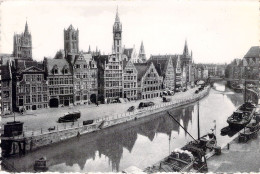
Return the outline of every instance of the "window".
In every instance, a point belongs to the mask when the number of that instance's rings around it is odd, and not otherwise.
[[[64,70],[64,74],[68,74],[68,68],[65,68]]]
[[[76,101],[80,101],[80,96],[76,96]]]
[[[32,101],[33,103],[36,102],[36,95],[32,95]]]
[[[76,75],[76,79],[77,77],[79,80],[80,76],[80,73],[77,73]]]
[[[41,86],[37,86],[37,92],[41,92],[42,89]]]
[[[49,78],[49,85],[53,85],[53,78]]]
[[[30,96],[26,96],[26,103],[30,103]]]
[[[53,74],[58,74],[58,68],[56,64],[53,68]]]
[[[64,79],[62,78],[60,78],[60,84],[64,84]]]
[[[41,102],[42,100],[41,95],[38,95],[38,102]]]
[[[59,94],[59,88],[54,88],[54,94]]]
[[[25,75],[25,80],[26,82],[31,80],[31,76],[29,75]]]
[[[42,75],[37,75],[37,81],[42,81]]]
[[[65,78],[64,82],[66,83],[64,84],[68,84],[68,78]]]
[[[57,84],[59,84],[59,78],[54,78],[54,82],[55,86]]]
[[[30,93],[30,85],[26,85],[25,87],[25,91],[26,93]]]
[[[45,91],[46,93],[47,89],[47,85],[44,85],[43,87],[43,91]]]
[[[44,102],[48,101],[48,99],[47,94],[44,94],[43,96],[43,100]]]
[[[70,93],[73,93],[73,87],[70,87]]]
[[[36,86],[32,86],[32,93],[35,93],[36,91]]]
[[[89,67],[86,65],[84,65],[84,68],[87,69]]]
[[[49,94],[52,95],[54,94],[54,89],[53,88],[49,88]]]
[[[64,87],[60,87],[60,94],[64,94]]]
[[[32,77],[32,81],[36,81],[35,75],[30,76]]]
[[[76,64],[76,69],[80,69],[80,64]]]

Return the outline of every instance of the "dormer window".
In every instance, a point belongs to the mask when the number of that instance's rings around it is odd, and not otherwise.
[[[64,74],[68,74],[68,67],[65,65],[63,69]]]
[[[56,64],[53,68],[53,74],[58,74],[58,68]]]

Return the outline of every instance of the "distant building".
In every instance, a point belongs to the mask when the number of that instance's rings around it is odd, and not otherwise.
[[[136,49],[135,51],[135,46],[132,47],[134,48],[123,48],[122,60],[124,61],[128,61],[131,60],[133,62],[137,62],[138,57],[137,56]]]
[[[15,34],[13,38],[13,55],[14,57],[26,60],[32,60],[32,40],[31,33],[29,33],[27,21],[26,20],[25,28],[24,32],[20,34]]]
[[[72,54],[77,54],[79,51],[79,32],[78,28],[76,31],[72,25],[70,25],[67,30],[65,28],[64,31],[64,48],[65,54],[71,53]]]
[[[140,62],[145,63],[147,61],[146,56],[145,50],[144,47],[143,42],[142,40],[139,53],[138,57],[138,61],[136,62]]]
[[[12,96],[12,80],[11,63],[9,62],[5,65],[1,65],[0,68],[1,74],[0,78],[1,82],[0,81],[1,89],[1,113],[2,115],[9,114],[13,111]]]
[[[176,78],[175,88],[182,88],[183,86],[183,77],[182,73],[183,73],[181,65],[181,60],[179,55],[178,54],[176,66],[176,71],[175,69],[176,73],[175,72],[176,76],[175,74]]]

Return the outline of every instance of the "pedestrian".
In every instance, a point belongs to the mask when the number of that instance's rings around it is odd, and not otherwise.
[[[96,106],[99,107],[98,101],[97,103],[96,101]]]

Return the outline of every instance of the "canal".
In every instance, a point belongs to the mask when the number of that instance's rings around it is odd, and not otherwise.
[[[13,164],[18,171],[28,172],[32,172],[34,161],[44,156],[48,159],[49,171],[54,172],[117,172],[121,171],[130,166],[135,166],[142,169],[155,163],[168,155],[171,151],[184,145],[189,141],[193,139],[173,120],[167,114],[160,116],[154,115],[112,127],[103,130],[78,137],[34,151],[22,157],[15,157],[8,159],[9,163]],[[218,144],[223,145],[230,141],[233,137],[223,136],[220,135],[220,129],[227,125],[226,119],[243,101],[242,95],[235,93],[224,86],[224,83],[215,83],[208,96],[199,102],[200,124],[200,129],[201,135],[208,133],[215,125],[214,120],[216,120],[216,127]],[[187,106],[170,110],[177,120],[197,139],[197,117],[198,106],[196,102]]]

